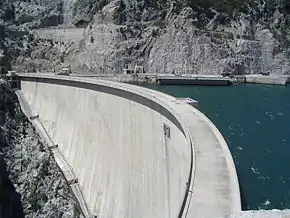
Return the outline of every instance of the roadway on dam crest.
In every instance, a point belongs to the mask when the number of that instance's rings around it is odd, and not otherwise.
[[[41,74],[19,74],[21,92],[33,112],[39,114],[39,119],[53,143],[59,145],[58,149],[76,178],[82,194],[78,200],[85,203],[85,207],[91,215],[99,217],[122,217],[126,218],[145,217],[171,218],[184,217],[220,217],[240,212],[241,208],[239,186],[236,172],[232,157],[225,141],[220,133],[209,119],[195,108],[171,96],[152,90],[132,85],[107,81],[76,77]]]

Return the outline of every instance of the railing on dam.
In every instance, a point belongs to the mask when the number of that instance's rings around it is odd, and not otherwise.
[[[240,210],[239,193],[235,169],[229,152],[225,142],[220,137],[200,112],[188,105],[179,101],[174,97],[140,87],[119,83],[72,77],[37,74],[19,74],[20,88],[32,111],[36,111],[42,124],[52,141],[59,146],[59,150],[78,181],[82,194],[79,198],[84,198],[85,206],[91,215],[101,217],[195,217],[199,215],[209,218],[211,214],[220,215],[226,215]],[[216,177],[216,173],[202,169],[199,164],[204,162],[208,163],[205,167],[212,167],[226,175],[225,181],[202,181],[206,178],[211,179]],[[205,159],[211,155],[211,146],[216,146],[214,160],[209,161]],[[206,199],[213,197],[214,203],[205,203]],[[207,139],[202,140],[204,134],[208,134]],[[220,163],[222,167],[216,168],[216,163]],[[217,188],[217,183],[222,186]]]

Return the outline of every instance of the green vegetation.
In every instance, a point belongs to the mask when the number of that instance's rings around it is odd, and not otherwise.
[[[161,9],[166,5],[167,1],[165,0],[151,0],[149,1],[145,1],[145,6],[148,7],[156,8]]]
[[[165,21],[161,19],[157,20],[153,23],[153,26],[155,26],[161,29],[167,28],[166,27],[167,25]]]
[[[265,6],[263,13],[267,13],[269,15],[273,14],[273,13],[277,7],[282,11],[287,12],[285,13],[290,13],[290,0],[266,0],[262,1],[256,0],[186,0],[187,4],[195,10],[205,12],[206,14],[210,14],[210,9],[213,9],[218,11],[219,12],[225,13],[229,15],[233,15],[237,12],[238,12],[242,11],[246,13],[248,12],[245,6],[246,2],[251,9],[256,8],[264,2],[266,3]]]
[[[234,11],[239,11],[244,4],[245,4],[246,0],[187,0],[187,3],[193,8],[198,9],[196,8],[207,10],[211,8],[216,10],[220,12],[226,13],[231,15]]]

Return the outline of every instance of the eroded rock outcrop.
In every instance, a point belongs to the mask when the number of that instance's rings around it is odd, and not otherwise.
[[[5,21],[9,40],[5,43],[7,47],[14,51],[11,59],[16,67],[29,71],[46,71],[56,68],[71,66],[77,72],[112,73],[121,73],[125,64],[144,65],[146,72],[154,73],[163,73],[218,74],[229,71],[234,74],[248,74],[269,72],[273,74],[288,74],[290,69],[289,62],[289,6],[287,0],[255,1],[235,1],[230,3],[225,0],[213,1],[196,1],[184,0],[172,1],[155,0],[149,1],[123,0],[97,1],[89,0],[37,1],[25,2],[20,0],[9,3],[2,17]],[[57,25],[57,29],[38,30],[36,35],[31,29]],[[23,35],[11,37],[11,32],[21,29]],[[69,27],[77,27],[78,29],[66,29]],[[34,35],[28,40],[26,35]],[[51,30],[50,34],[46,33]]]

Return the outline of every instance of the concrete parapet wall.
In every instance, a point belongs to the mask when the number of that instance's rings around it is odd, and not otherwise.
[[[289,76],[273,76],[255,75],[245,75],[246,81],[246,83],[266,84],[273,85],[286,85],[287,82],[289,78]]]
[[[227,215],[241,210],[238,182],[232,159],[225,142],[220,143],[222,136],[212,131],[211,122],[201,113],[196,109],[170,96],[151,90],[131,85],[113,82],[81,78],[38,74],[20,74],[21,88],[24,96],[31,108],[39,114],[39,119],[54,143],[59,145],[59,149],[72,169],[77,178],[87,207],[92,215],[99,217],[141,218],[156,217],[160,218],[195,217],[209,217]],[[202,163],[207,163],[203,168]]]

